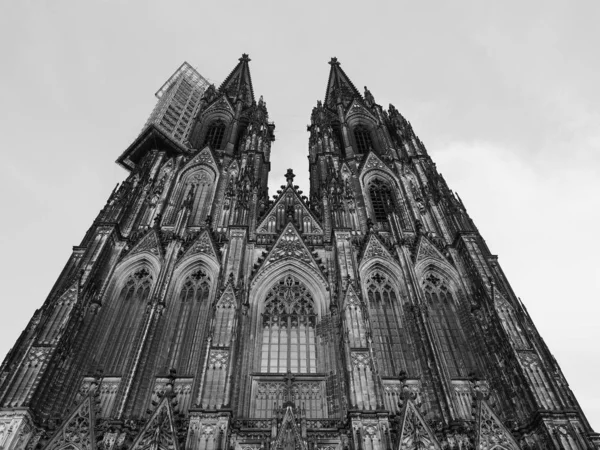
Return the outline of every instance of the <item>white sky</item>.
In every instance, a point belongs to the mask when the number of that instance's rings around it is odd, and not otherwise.
[[[307,132],[311,108],[324,96],[331,56],[336,56],[359,90],[366,84],[382,106],[391,102],[409,119],[452,189],[458,191],[476,223],[561,366],[592,425],[600,431],[600,328],[598,324],[600,280],[598,224],[600,220],[600,113],[599,2],[488,2],[402,2],[302,1],[288,7],[287,2],[138,2],[24,1],[0,4],[0,131],[1,135],[0,198],[3,209],[0,225],[0,359],[7,352],[48,293],[66,261],[114,187],[126,174],[113,161],[135,138],[155,104],[153,94],[185,59],[217,85],[227,76],[243,52],[249,53],[255,95],[263,95],[277,129],[272,155],[271,195],[283,182],[285,169],[293,166],[298,184],[307,192]]]

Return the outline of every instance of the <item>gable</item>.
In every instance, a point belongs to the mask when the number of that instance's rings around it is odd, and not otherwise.
[[[205,110],[201,114],[202,117],[218,111],[221,112],[225,112],[229,115],[233,116],[235,113],[234,109],[229,101],[225,95],[221,95],[207,106]]]
[[[344,300],[342,307],[344,309],[350,306],[361,307],[362,307],[362,303],[354,288],[351,283],[349,284],[345,295]]]
[[[346,115],[346,121],[353,117],[360,116],[366,117],[373,122],[377,122],[377,118],[365,107],[361,101],[355,98],[348,109]]]
[[[367,243],[361,256],[359,259],[359,264],[361,265],[366,262],[372,259],[376,258],[380,258],[389,261],[395,260],[394,256],[392,255],[382,242],[378,239],[374,233],[370,233]]]
[[[178,450],[179,447],[176,430],[174,426],[174,420],[169,395],[165,396],[144,427],[139,433],[130,449],[133,450]]]
[[[372,170],[380,170],[386,173],[391,176],[395,176],[391,169],[389,168],[387,164],[382,161],[373,151],[369,151],[369,152],[359,168],[359,174],[364,174]]]
[[[288,223],[264,261],[262,266],[263,268],[280,260],[285,259],[294,259],[299,260],[308,265],[318,270],[320,269],[310,252],[304,243],[295,227],[290,223]]]
[[[297,192],[292,187],[288,187],[280,196],[272,207],[262,220],[257,228],[257,233],[266,233],[275,234],[277,229],[279,229],[283,221],[287,220],[287,212],[291,207],[295,211],[299,208],[301,212],[302,220],[302,228],[304,233],[315,234],[323,234],[323,228],[310,211],[298,196]],[[282,215],[280,210],[284,210]]]
[[[226,308],[235,307],[236,303],[236,298],[234,289],[231,282],[229,282],[220,297],[216,303],[217,307],[221,307]]]
[[[180,258],[180,262],[194,255],[199,254],[203,254],[219,262],[220,258],[219,252],[212,239],[208,231],[209,230],[204,230],[193,242]]]
[[[442,260],[446,261],[446,259],[436,246],[431,243],[425,236],[421,236],[417,245],[417,249],[415,253],[415,262],[419,262],[426,259],[433,259]]]
[[[94,432],[95,424],[95,414],[93,398],[94,391],[92,390],[59,428],[55,434],[47,444],[44,450],[56,450],[71,445],[80,450],[96,450],[96,441]]]
[[[297,424],[297,421],[293,412],[292,406],[287,406],[285,414],[278,431],[278,433],[272,448],[277,449],[284,449],[307,450],[306,442],[302,438],[300,431]]]
[[[127,257],[130,257],[136,254],[146,252],[150,253],[160,258],[162,257],[162,250],[159,238],[155,230],[151,229],[136,245],[128,252]]]
[[[206,146],[194,156],[186,163],[182,169],[181,174],[185,173],[195,166],[204,165],[210,167],[214,170],[216,176],[219,172],[219,167],[213,154],[210,148]]]
[[[506,428],[484,399],[480,399],[477,414],[477,428],[476,448],[490,449],[517,450],[520,448],[513,436]]]
[[[413,450],[419,448],[441,450],[441,447],[430,427],[427,424],[411,400],[407,400],[401,418],[401,429],[398,447],[398,450]]]

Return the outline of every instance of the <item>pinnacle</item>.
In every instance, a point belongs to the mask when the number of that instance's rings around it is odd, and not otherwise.
[[[295,177],[295,174],[294,174],[292,169],[290,168],[289,168],[286,173],[285,176],[287,182],[289,186],[293,186],[293,181]]]
[[[329,63],[332,67],[335,66],[340,66],[340,64],[337,58],[338,57],[332,57]]]

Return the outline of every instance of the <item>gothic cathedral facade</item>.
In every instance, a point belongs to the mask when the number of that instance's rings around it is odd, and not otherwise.
[[[362,96],[333,57],[325,98],[314,107],[308,128],[310,193],[304,196],[289,169],[285,184],[270,198],[267,186],[274,130],[262,97],[255,100],[246,54],[218,89],[185,62],[157,93],[159,100],[141,134],[117,160],[130,174],[115,190],[71,256],[54,287],[0,367],[0,450],[291,450],[598,449],[600,437],[593,432],[557,364],[458,197],[449,188],[408,121],[391,105],[385,111],[366,88]]]

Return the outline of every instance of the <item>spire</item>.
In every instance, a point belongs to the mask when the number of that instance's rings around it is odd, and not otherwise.
[[[329,63],[331,67],[324,103],[330,108],[334,109],[338,101],[341,100],[346,108],[354,98],[362,98],[359,92],[340,66],[340,64],[336,57],[332,57]]]
[[[243,54],[241,58],[239,58],[239,62],[233,70],[221,85],[218,90],[227,95],[234,104],[237,99],[239,99],[248,106],[255,102],[249,67],[249,63],[250,59],[248,54]]]

